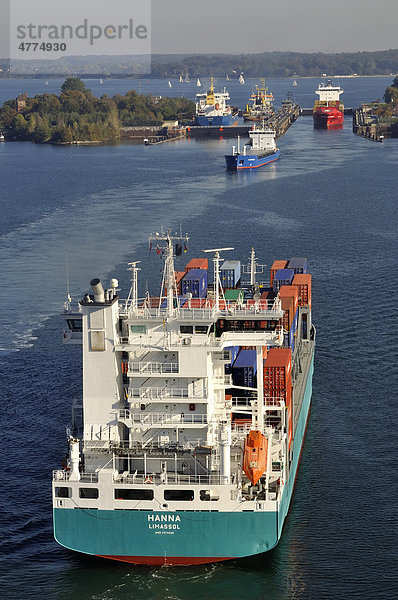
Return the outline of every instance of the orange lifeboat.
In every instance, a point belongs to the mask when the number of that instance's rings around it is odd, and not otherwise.
[[[251,430],[246,437],[244,445],[243,470],[253,485],[255,485],[266,470],[267,466],[267,459],[268,441],[264,435],[259,431]]]

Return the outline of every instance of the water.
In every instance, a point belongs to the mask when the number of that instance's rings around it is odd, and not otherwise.
[[[127,144],[87,148],[42,146],[26,143],[0,144],[2,215],[0,226],[0,254],[3,284],[0,290],[0,361],[2,388],[2,473],[1,576],[2,596],[13,600],[48,599],[238,600],[249,595],[255,600],[362,598],[389,598],[394,597],[396,516],[391,496],[394,484],[392,451],[396,444],[394,404],[397,317],[395,308],[396,206],[396,181],[398,145],[395,139],[377,145],[352,135],[349,117],[342,131],[315,131],[310,117],[301,117],[279,141],[281,160],[256,173],[226,173],[223,156],[233,141],[183,141],[151,147]],[[141,292],[147,287],[154,293],[162,264],[155,253],[148,253],[147,234],[164,226],[180,227],[191,235],[189,259],[208,247],[235,245],[234,257],[247,259],[252,244],[267,264],[282,256],[308,256],[313,276],[314,318],[318,331],[313,404],[293,500],[281,541],[275,550],[250,560],[199,567],[157,569],[116,564],[71,553],[53,542],[51,526],[51,470],[59,467],[66,448],[64,426],[69,421],[71,397],[79,396],[81,384],[80,349],[61,346],[62,319],[58,316],[66,293],[66,264],[68,260],[71,293],[79,298],[93,276],[117,277],[126,294],[128,283],[127,260],[142,260],[140,276]],[[390,78],[342,80],[347,106],[381,96]],[[58,82],[0,81],[0,100],[15,96],[20,91],[42,93]],[[311,107],[317,80],[300,80],[294,95],[302,94],[301,105]],[[196,93],[196,87],[149,80],[153,93],[173,93],[178,86]],[[133,87],[129,81],[106,81],[93,92],[114,93]],[[233,102],[243,106],[250,86],[229,85]],[[268,83],[276,97],[283,98],[292,82],[272,79]]]

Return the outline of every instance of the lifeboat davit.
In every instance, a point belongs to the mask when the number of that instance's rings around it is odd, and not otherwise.
[[[268,439],[259,431],[251,430],[246,437],[244,445],[243,470],[253,485],[255,485],[266,470],[267,466],[267,461]]]

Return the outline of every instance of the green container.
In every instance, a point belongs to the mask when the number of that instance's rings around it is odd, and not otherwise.
[[[240,289],[229,289],[225,291],[225,300],[234,301],[241,303],[243,302],[244,296],[244,291]]]

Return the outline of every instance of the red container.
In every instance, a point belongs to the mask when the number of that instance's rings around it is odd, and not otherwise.
[[[188,299],[184,306],[184,308],[189,309],[189,306],[191,309],[196,308],[201,308],[205,307],[207,300],[204,298],[192,298],[189,303]]]
[[[311,307],[311,274],[295,274],[292,284],[293,286],[297,286],[298,290],[298,302],[299,306],[307,306]]]
[[[204,258],[194,258],[186,265],[185,270],[186,273],[190,270],[195,269],[208,269],[208,259]]]
[[[294,308],[294,299],[291,297],[281,297],[281,307],[284,312],[284,316],[281,320],[283,326],[285,330],[290,331],[291,327],[293,323],[295,313]]]
[[[184,276],[186,273],[186,271],[175,271],[175,275],[176,289],[178,295],[181,295],[181,281]],[[165,283],[165,295],[167,295],[167,286]]]
[[[272,287],[273,283],[273,279],[277,270],[286,268],[288,263],[288,260],[275,260],[272,265],[271,267],[270,274],[270,284]]]
[[[292,381],[291,378],[291,348],[270,348],[266,359],[264,363],[264,394],[265,398],[275,398],[279,397],[283,398],[288,408],[291,404]]]

